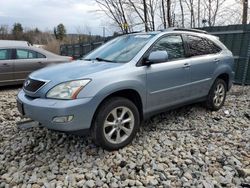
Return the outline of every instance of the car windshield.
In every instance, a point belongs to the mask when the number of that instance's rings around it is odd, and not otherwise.
[[[135,56],[144,46],[154,35],[152,34],[137,34],[133,35],[127,35],[118,37],[107,43],[103,45],[89,54],[82,59],[87,60],[93,60],[110,62],[119,63],[124,63],[128,62],[134,58]]]

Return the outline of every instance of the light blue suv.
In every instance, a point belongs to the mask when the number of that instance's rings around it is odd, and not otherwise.
[[[141,122],[154,114],[194,102],[206,101],[207,107],[213,110],[219,110],[225,101],[226,93],[231,87],[234,74],[232,67],[234,62],[232,54],[216,37],[198,30],[170,29],[172,30],[143,33],[135,33],[118,37],[100,47],[89,54],[84,59],[68,64],[63,64],[42,69],[31,74],[25,82],[23,88],[19,93],[17,99],[18,109],[23,115],[39,122],[41,126],[60,131],[82,133],[88,130],[91,134],[95,143],[108,150],[120,149],[130,143],[135,136]]]

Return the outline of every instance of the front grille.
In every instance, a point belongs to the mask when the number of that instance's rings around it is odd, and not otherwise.
[[[35,92],[45,84],[47,82],[36,80],[34,80],[29,78],[24,82],[24,86],[23,87],[26,91],[31,92]]]

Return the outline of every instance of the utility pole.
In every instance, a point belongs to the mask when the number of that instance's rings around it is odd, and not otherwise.
[[[105,39],[105,27],[103,27],[103,36]]]
[[[147,20],[147,9],[146,0],[143,0],[144,10],[144,14],[145,28],[146,33],[148,31]]]
[[[242,24],[247,24],[247,20],[248,10],[248,0],[242,0],[243,2],[243,11]]]
[[[162,9],[163,17],[163,21],[164,29],[166,29],[166,21],[165,8],[164,1],[166,0],[162,0]]]

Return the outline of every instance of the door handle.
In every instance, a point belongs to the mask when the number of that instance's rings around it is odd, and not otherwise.
[[[184,68],[189,68],[191,65],[189,63],[185,63],[183,67]]]
[[[7,63],[3,63],[3,66],[11,66]]]
[[[220,62],[220,59],[216,58],[214,60],[215,64],[216,63]]]

